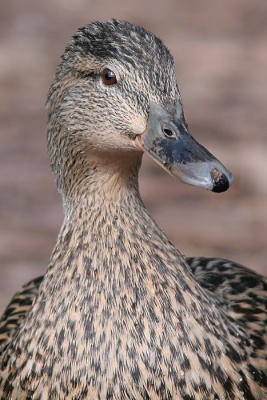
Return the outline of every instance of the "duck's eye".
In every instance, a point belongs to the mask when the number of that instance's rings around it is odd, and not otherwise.
[[[116,76],[114,72],[107,68],[102,72],[102,80],[105,85],[112,85],[117,83],[117,81]]]
[[[176,139],[176,134],[170,129],[166,128],[162,130],[164,131],[163,132],[166,138],[167,137],[169,139]]]

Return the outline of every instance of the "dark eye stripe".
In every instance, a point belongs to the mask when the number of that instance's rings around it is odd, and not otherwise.
[[[79,78],[85,79],[88,78],[95,78],[99,75],[96,72],[92,71],[76,71],[76,77]]]
[[[105,85],[112,85],[116,83],[117,83],[117,81],[116,76],[114,72],[106,68],[102,73],[101,76],[102,80]],[[92,78],[96,78],[100,75],[94,71],[82,71],[76,70],[74,73],[74,75],[78,78],[83,79]]]

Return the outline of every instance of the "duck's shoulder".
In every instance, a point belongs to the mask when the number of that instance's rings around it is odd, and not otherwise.
[[[39,291],[40,285],[43,279],[43,275],[39,277],[34,279],[23,285],[21,289],[14,295],[7,307],[5,311],[0,320],[0,353],[12,339],[16,333],[18,329],[22,324],[25,320]]]
[[[223,259],[206,258],[202,257],[194,258],[185,258],[198,282],[204,288],[215,294],[222,306],[226,314],[237,323],[240,323],[245,329],[253,343],[254,350],[257,352],[267,352],[266,346],[267,326],[267,279],[253,271],[237,263]]]
[[[237,299],[240,295],[241,299],[245,297],[251,298],[251,302],[261,301],[260,299],[266,298],[267,292],[267,278],[235,262],[219,258],[193,257],[187,257],[186,260],[190,267],[197,281],[205,288],[215,293],[219,293],[226,296],[230,296]]]

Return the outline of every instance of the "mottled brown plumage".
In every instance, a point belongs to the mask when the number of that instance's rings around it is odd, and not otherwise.
[[[181,109],[181,101],[176,81],[173,59],[161,41],[143,29],[131,24],[113,20],[106,23],[96,23],[79,30],[66,49],[49,94],[48,149],[52,167],[63,202],[65,217],[46,275],[24,286],[13,298],[0,322],[0,399],[105,399],[250,400],[267,398],[266,383],[266,322],[266,280],[252,271],[228,261],[199,258],[184,258],[149,215],[143,204],[138,191],[138,171],[141,164],[142,151],[135,142],[145,130],[151,113],[150,104],[158,104],[172,115],[173,121],[167,127],[168,143],[174,143],[171,134],[180,132],[177,142],[187,134],[182,112],[178,113],[181,122],[176,123],[177,103]],[[115,73],[117,81],[113,86],[103,83],[103,71],[107,68]],[[220,192],[225,180],[216,165]],[[171,132],[169,127],[179,124],[179,130]],[[190,172],[193,167],[193,155],[189,156]],[[202,148],[201,161],[205,162]],[[157,162],[162,154],[158,151]]]

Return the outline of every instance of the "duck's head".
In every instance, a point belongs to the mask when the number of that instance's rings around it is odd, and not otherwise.
[[[68,174],[76,168],[83,168],[85,174],[91,160],[123,159],[141,158],[142,153],[146,152],[159,164],[172,175],[177,176],[184,182],[218,192],[226,191],[233,181],[233,177],[220,162],[191,136],[184,118],[182,103],[176,79],[175,66],[172,56],[162,42],[151,33],[140,27],[126,22],[114,20],[104,23],[97,22],[78,30],[65,50],[54,81],[51,87],[48,100],[49,108],[48,145],[52,167],[57,178],[60,190],[64,190],[63,186],[70,184],[65,180],[74,178],[76,173]]]

